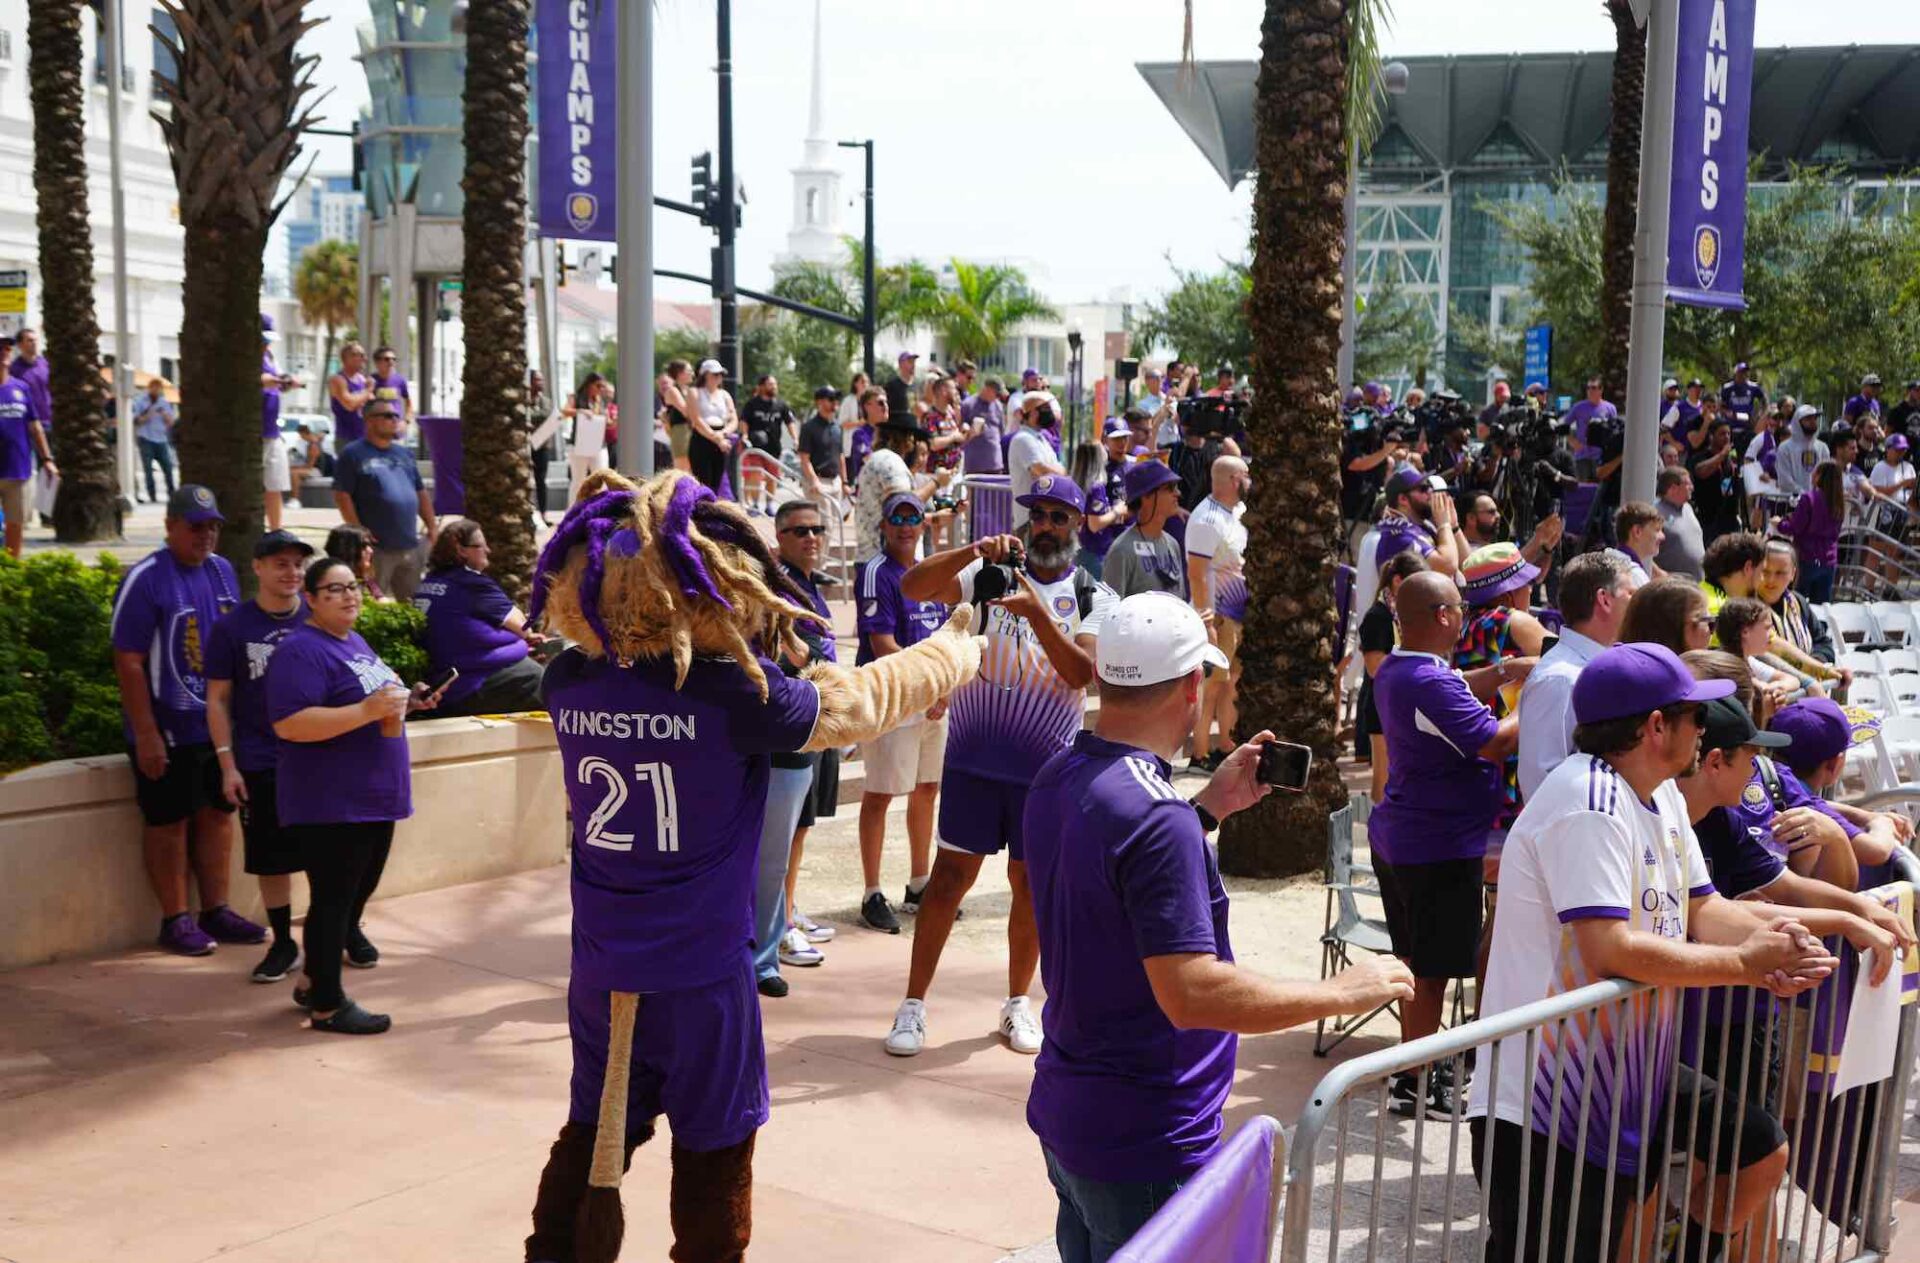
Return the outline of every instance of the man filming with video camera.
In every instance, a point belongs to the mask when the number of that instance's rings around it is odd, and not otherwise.
[[[1180,479],[1180,506],[1188,513],[1210,494],[1212,463],[1222,455],[1240,456],[1242,451],[1232,436],[1242,431],[1241,415],[1246,405],[1246,398],[1233,390],[1233,370],[1224,367],[1220,374],[1221,387],[1204,395],[1179,399],[1177,406],[1181,441],[1168,451],[1167,464]]]

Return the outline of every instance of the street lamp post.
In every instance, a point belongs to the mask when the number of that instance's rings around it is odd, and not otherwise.
[[[1069,347],[1068,393],[1069,397],[1068,441],[1070,446],[1078,441],[1081,386],[1083,371],[1084,336],[1080,324],[1077,320],[1070,325],[1066,336]]]
[[[1341,337],[1337,369],[1338,389],[1343,393],[1353,385],[1356,329],[1357,271],[1357,188],[1359,176],[1359,150],[1357,139],[1349,137],[1349,169],[1345,195],[1343,267],[1343,291]],[[1410,70],[1404,63],[1392,62],[1381,68],[1380,86],[1389,96],[1405,95],[1410,82]]]
[[[877,331],[877,292],[875,276],[874,140],[867,139],[859,141],[840,141],[838,147],[863,149],[865,161],[864,184],[864,256],[862,332],[863,348],[863,371],[871,382],[875,373],[875,343]]]
[[[615,22],[622,69],[617,86],[617,139],[621,154],[615,178],[620,209],[616,225],[617,323],[620,381],[633,422],[620,427],[615,461],[620,472],[645,479],[655,473],[650,412],[654,373],[654,280],[652,136],[652,4],[620,4]]]

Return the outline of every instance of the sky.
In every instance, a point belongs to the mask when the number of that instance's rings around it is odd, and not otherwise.
[[[1170,284],[1170,266],[1205,269],[1246,254],[1249,190],[1228,190],[1146,85],[1134,64],[1179,57],[1182,0],[972,0],[961,6],[926,0],[824,0],[827,132],[836,139],[875,139],[879,257],[1003,259],[1021,264],[1054,302],[1153,297]],[[810,0],[733,0],[735,162],[749,198],[737,247],[739,284],[764,288],[789,229],[793,166],[799,162],[807,121],[813,5]],[[1397,0],[1384,44],[1390,55],[1610,49],[1613,35],[1600,0]],[[655,0],[655,189],[662,197],[688,197],[690,155],[714,147],[716,110],[712,0]],[[1761,0],[1757,16],[1757,46],[1920,43],[1920,4],[1905,0]],[[326,20],[304,44],[320,57],[315,82],[331,90],[322,125],[345,128],[368,99],[353,29],[369,19],[367,0],[312,0],[310,15]],[[1261,0],[1194,0],[1195,53],[1201,60],[1257,57]],[[705,272],[712,235],[681,215],[657,212],[658,266]],[[859,234],[859,152],[840,151],[845,158],[843,226]],[[348,169],[347,141],[321,139],[318,171]],[[659,296],[698,300],[705,290],[662,279]]]

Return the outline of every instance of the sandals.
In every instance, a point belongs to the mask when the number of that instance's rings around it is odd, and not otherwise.
[[[370,1013],[349,999],[328,1018],[314,1017],[310,1019],[310,1028],[316,1031],[354,1035],[374,1035],[386,1032],[391,1027],[391,1019],[388,1015]]]

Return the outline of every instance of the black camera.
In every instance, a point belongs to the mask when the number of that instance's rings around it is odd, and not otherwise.
[[[1240,430],[1240,415],[1247,401],[1235,394],[1218,395],[1207,395],[1179,400],[1177,407],[1178,419],[1183,430],[1195,436],[1212,439],[1223,438]]]
[[[1020,589],[1019,575],[1025,570],[1026,555],[1016,546],[1005,562],[997,563],[983,561],[981,569],[974,577],[973,600],[980,603],[990,602],[1017,593]]]

